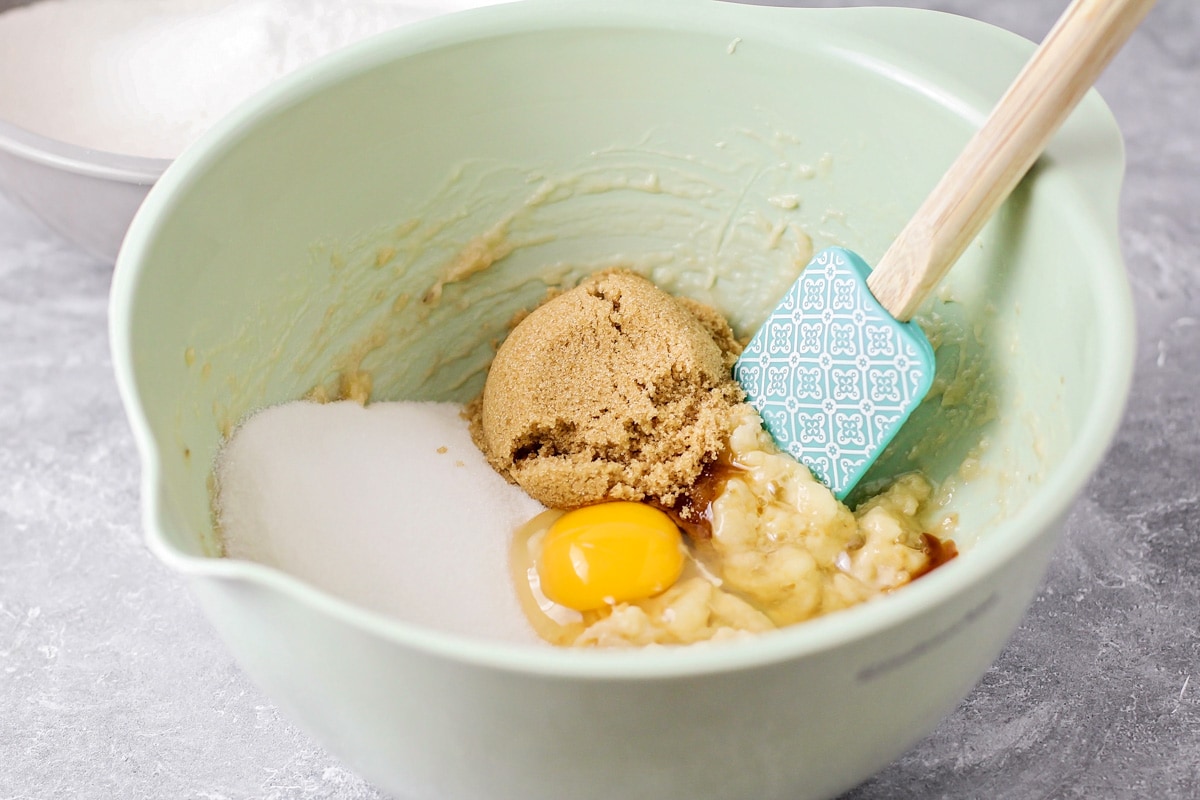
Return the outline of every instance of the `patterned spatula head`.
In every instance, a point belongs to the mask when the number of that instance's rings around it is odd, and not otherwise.
[[[929,391],[934,375],[934,353],[922,330],[914,322],[899,322],[880,305],[866,284],[870,268],[856,253],[833,246],[817,254],[752,339],[734,367],[734,374],[778,445],[806,466],[840,498],[844,499]]]

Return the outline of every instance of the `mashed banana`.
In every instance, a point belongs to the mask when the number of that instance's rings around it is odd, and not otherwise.
[[[949,556],[952,547],[923,532],[917,520],[930,496],[930,483],[915,473],[901,477],[888,489],[851,512],[802,465],[778,450],[750,405],[738,404],[739,423],[730,438],[728,458],[735,467],[710,505],[712,538],[693,542],[694,555],[714,581],[702,576],[688,577],[658,596],[612,607],[585,617],[583,630],[568,643],[578,646],[630,646],[720,640],[792,624],[860,603],[906,584]]]

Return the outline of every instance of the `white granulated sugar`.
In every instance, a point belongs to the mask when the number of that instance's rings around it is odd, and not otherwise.
[[[321,56],[376,33],[443,13],[492,4],[499,0],[46,0],[0,13],[0,88],[0,119],[37,133],[81,146],[130,155],[173,158],[239,102],[280,77]]]
[[[513,532],[544,508],[494,472],[471,440],[458,405],[446,403],[376,403],[364,408],[352,402],[325,404],[295,402],[262,410],[239,427],[217,458],[218,516],[228,556],[268,564],[343,598],[413,623],[459,634],[540,644],[522,613],[509,574],[509,548]]]

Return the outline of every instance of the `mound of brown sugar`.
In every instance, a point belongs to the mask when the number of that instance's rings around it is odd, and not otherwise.
[[[736,421],[733,408],[743,397],[730,369],[741,348],[724,318],[715,310],[694,301],[674,298],[632,272],[605,272],[539,306],[515,327],[494,358],[481,399],[473,407],[473,433],[493,467],[548,507],[571,508],[610,499],[652,500],[671,507],[695,482],[706,465],[718,458]]]

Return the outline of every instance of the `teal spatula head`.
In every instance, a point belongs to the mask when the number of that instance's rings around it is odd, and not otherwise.
[[[923,331],[913,322],[898,322],[876,299],[866,284],[870,267],[853,252],[833,246],[816,255],[747,346],[734,367],[734,374],[779,446],[807,467],[843,500],[929,391],[934,376],[934,353]]]
[[[908,319],[1028,170],[1056,130],[1152,6],[1155,0],[1073,0],[1027,65],[885,253],[874,272],[854,253],[834,246],[817,254],[736,363],[734,373],[777,443],[813,471],[843,500],[927,393],[934,374],[934,354],[922,331]]]

